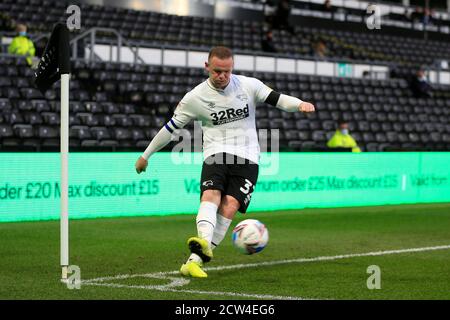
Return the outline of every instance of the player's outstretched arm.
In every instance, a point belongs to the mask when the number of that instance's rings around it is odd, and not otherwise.
[[[275,91],[271,91],[265,102],[285,111],[290,112],[298,112],[298,111],[306,113],[310,113],[315,111],[314,105],[308,102],[303,101],[295,97],[279,93]]]
[[[299,106],[299,111],[301,112],[308,113],[315,112],[315,106],[312,104],[308,102],[301,102]]]
[[[192,120],[196,118],[196,114],[192,110],[196,105],[197,103],[195,99],[197,97],[190,90],[183,98],[177,106],[173,116],[156,135],[152,140],[140,158],[138,158],[135,165],[136,171],[139,174],[144,171],[145,171],[148,165],[148,160],[151,155],[165,147],[170,142],[172,137],[172,133],[177,130],[182,128]]]
[[[171,140],[171,137],[173,130],[168,123],[164,126],[152,140],[149,145],[141,156],[137,160],[135,164],[135,168],[137,173],[145,172],[148,165],[148,160],[151,155],[165,147]]]
[[[141,172],[145,172],[148,165],[148,161],[141,156],[137,159],[137,160],[135,164],[135,168],[137,173],[140,174]]]

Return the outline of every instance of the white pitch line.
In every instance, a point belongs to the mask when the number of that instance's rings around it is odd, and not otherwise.
[[[279,300],[314,300],[306,298],[299,297],[270,295],[260,294],[252,294],[231,292],[209,291],[180,289],[166,288],[163,286],[159,286],[131,285],[122,285],[124,284],[89,282],[84,285],[100,286],[116,288],[146,289],[150,290],[154,290],[166,292],[175,292],[177,293],[184,292],[182,293],[200,294],[238,297],[260,299]]]
[[[243,264],[228,265],[222,266],[204,268],[205,271],[215,271],[236,269],[249,268],[264,266],[269,266],[293,263],[302,263],[322,261],[330,261],[342,259],[358,257],[378,256],[407,253],[441,250],[450,249],[450,245],[441,245],[443,246],[424,247],[393,250],[379,251],[363,253],[348,254],[331,256],[323,256],[312,258],[302,258],[262,262]],[[81,281],[85,284],[102,282],[112,280],[129,279],[127,278],[143,277],[156,278],[158,277],[179,274],[178,269],[173,271],[142,274],[131,274],[133,275],[126,274],[106,277],[102,277]]]
[[[83,285],[103,286],[115,288],[125,288],[155,290],[165,292],[189,293],[198,294],[226,296],[260,299],[285,300],[313,300],[307,298],[287,296],[281,296],[258,294],[229,292],[175,289],[174,287],[182,286],[188,284],[189,280],[182,278],[177,278],[171,277],[168,275],[178,274],[180,271],[172,271],[168,272],[161,272],[145,274],[119,275],[111,277],[104,277],[81,281]],[[439,250],[450,249],[450,245],[403,249],[350,254],[331,256],[324,256],[313,258],[304,258],[264,262],[213,267],[204,269],[210,271],[249,268],[254,267],[278,265],[292,263],[300,263],[322,261],[329,261],[348,258],[372,256],[378,256],[405,253],[421,252]],[[145,277],[172,280],[171,283],[164,285],[126,285],[114,283],[106,283],[103,281],[125,279],[137,277]]]
[[[275,261],[261,262],[248,264],[240,264],[227,266],[223,266],[204,268],[205,271],[236,269],[264,266],[270,266],[283,264],[296,263],[314,262],[321,261],[329,261],[356,257],[379,256],[406,253],[419,252],[439,250],[450,249],[450,245],[444,245],[442,246],[426,247],[418,248],[414,248],[382,251],[363,253],[350,254],[331,256],[324,256],[313,258],[304,258],[294,259]]]

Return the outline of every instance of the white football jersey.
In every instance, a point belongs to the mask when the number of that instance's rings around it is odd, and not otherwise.
[[[176,108],[172,120],[177,128],[183,128],[190,120],[200,120],[203,132],[203,151],[204,159],[217,153],[229,153],[258,163],[260,151],[255,121],[255,108],[257,103],[264,102],[272,90],[258,79],[232,74],[228,85],[224,90],[215,88],[208,79],[197,86],[185,95]]]

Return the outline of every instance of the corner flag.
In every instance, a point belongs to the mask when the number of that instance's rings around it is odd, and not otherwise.
[[[60,264],[62,268],[62,281],[67,281],[67,277],[69,264],[69,243],[68,196],[68,181],[69,127],[69,88],[70,66],[70,53],[69,32],[65,24],[57,23],[54,27],[35,74],[35,83],[38,88],[43,94],[57,81],[61,78],[61,113],[60,146],[61,168],[61,187],[60,210]]]
[[[57,23],[54,27],[41,59],[38,65],[38,67],[35,73],[35,83],[38,89],[43,93],[51,87],[55,82],[59,80],[61,75],[70,73],[70,54],[69,31],[64,23]]]

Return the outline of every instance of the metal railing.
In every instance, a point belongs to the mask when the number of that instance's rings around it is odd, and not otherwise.
[[[75,59],[78,58],[78,50],[81,48],[89,48],[89,55],[87,59],[88,61],[102,60],[94,51],[95,44],[99,44],[100,42],[105,43],[110,46],[110,61],[112,61],[112,52],[114,47],[117,51],[116,61],[121,61],[121,49],[126,47],[133,53],[134,63],[145,63],[143,59],[139,56],[138,47],[123,37],[117,30],[110,28],[105,28],[95,27],[86,30],[72,38],[70,41],[71,49],[71,58]],[[30,39],[35,44],[45,38],[49,39],[51,33],[43,33],[39,34],[34,34],[30,35]],[[18,35],[14,32],[0,32],[0,40],[4,37],[8,38],[12,38]],[[7,53],[8,43],[1,43],[0,53]],[[108,38],[101,41],[99,39],[102,33],[108,35]],[[83,51],[83,59],[86,58]]]
[[[70,42],[72,59],[82,59],[89,62],[100,61],[106,61],[96,54],[94,49],[96,45],[108,45],[110,49],[109,62],[123,62],[121,54],[122,48],[128,48],[134,57],[132,63],[137,64],[149,64],[139,54],[139,49],[151,48],[161,50],[161,60],[160,65],[166,65],[164,58],[166,50],[176,50],[185,52],[185,63],[184,67],[190,67],[189,58],[189,52],[206,52],[209,50],[204,46],[186,45],[176,45],[158,44],[153,42],[145,41],[135,41],[125,39],[117,30],[109,28],[91,28],[75,36]],[[277,59],[285,59],[313,61],[316,65],[320,62],[355,64],[371,65],[371,67],[384,66],[390,69],[396,64],[391,61],[361,61],[350,59],[343,59],[330,57],[323,60],[311,56],[307,56],[299,54],[292,54],[272,53],[242,50],[233,50],[236,55],[245,55],[253,58],[253,71],[262,71],[256,69],[256,59],[259,57],[270,57],[276,60],[275,64],[277,65]],[[436,83],[440,83],[440,73],[449,71],[433,65],[429,66],[429,70],[437,73]],[[48,38],[50,34],[44,33],[31,36],[32,41],[36,43],[46,37]],[[85,51],[83,50],[82,58],[78,56],[78,48],[89,48],[89,54],[85,56]],[[3,44],[0,54],[8,56],[6,48],[9,44]],[[374,74],[378,72],[374,70],[370,72],[376,78],[384,78],[383,75]],[[298,73],[296,62],[294,73]],[[115,59],[113,59],[113,51],[116,51]],[[6,32],[2,34],[9,36]],[[275,72],[278,71],[276,66]]]
[[[243,55],[255,57],[268,57],[278,59],[283,59],[306,60],[320,62],[342,63],[357,64],[392,67],[397,64],[393,61],[371,61],[345,58],[345,59],[337,57],[328,57],[321,59],[310,55],[306,55],[298,53],[293,54],[291,53],[271,53],[263,51],[239,49],[233,49],[233,55]],[[163,55],[166,50],[177,50],[187,52],[207,52],[210,50],[210,46],[183,45],[177,44],[165,44],[149,41],[138,40],[140,41],[128,40],[127,42],[129,46],[138,51],[141,49],[158,49],[162,51]],[[98,44],[114,45],[109,38],[103,38],[97,41]],[[164,59],[160,65],[164,65]],[[119,57],[117,57],[117,61],[119,62]]]
[[[113,52],[113,48],[117,49],[116,50],[116,58],[119,63],[121,60],[121,52],[123,47],[126,47],[132,52],[134,60],[132,61],[135,63],[145,63],[143,59],[139,55],[137,47],[133,47],[128,40],[125,39],[117,30],[109,28],[104,28],[94,27],[96,28],[91,28],[83,32],[75,37],[70,41],[72,53],[72,58],[77,58],[79,46],[79,42],[83,40],[83,45],[88,45],[89,49],[89,56],[87,60],[92,61],[101,60],[95,53],[95,45],[99,43],[98,38],[98,33],[113,35],[114,39],[108,39],[108,44],[110,47],[110,61],[112,61]]]
[[[191,67],[189,56],[189,52],[197,52],[208,53],[209,47],[204,46],[172,44],[171,45],[163,44],[147,41],[135,41],[125,39],[117,30],[109,28],[92,28],[84,31],[74,37],[70,42],[72,59],[81,59],[90,62],[99,61],[122,62],[122,48],[128,48],[131,52],[133,56],[132,63],[137,64],[152,64],[152,62],[147,62],[139,55],[139,51],[143,49],[155,49],[160,50],[160,60],[159,65],[170,65],[165,60],[167,50],[174,50],[184,52],[185,59],[184,67]],[[314,70],[314,74],[317,74],[317,64],[321,62],[355,64],[361,64],[373,66],[383,66],[391,68],[394,63],[386,61],[375,61],[371,62],[329,57],[325,59],[320,59],[311,56],[299,54],[273,53],[251,50],[243,50],[235,49],[233,51],[235,55],[243,55],[252,58],[252,71],[265,71],[256,69],[256,62],[258,58],[266,57],[275,59],[275,70],[272,72],[278,72],[278,59],[284,59],[310,61],[315,63]],[[95,45],[104,45],[109,46],[109,59],[100,56],[95,53]],[[31,39],[36,43],[50,34],[44,33],[45,34],[32,35]],[[298,74],[297,62],[295,62],[295,70],[291,71]],[[90,49],[87,55],[85,48]],[[113,54],[114,50],[116,54],[113,60]],[[79,51],[80,48],[82,52],[80,56]],[[337,74],[332,75],[337,76]]]

